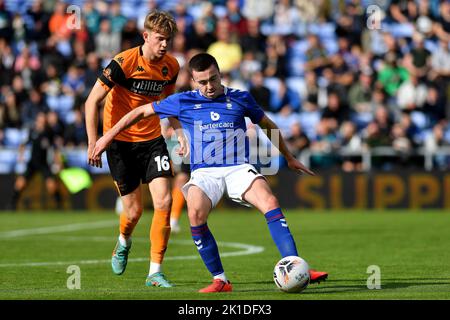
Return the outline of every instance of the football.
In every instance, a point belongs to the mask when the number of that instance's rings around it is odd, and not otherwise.
[[[275,266],[273,275],[275,283],[280,290],[285,292],[292,293],[297,293],[303,291],[308,285],[310,281],[309,268],[308,263],[303,259],[297,256],[288,256],[281,259]]]

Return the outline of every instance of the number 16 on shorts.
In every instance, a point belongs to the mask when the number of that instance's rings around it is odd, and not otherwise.
[[[157,165],[157,168],[158,172],[171,170],[170,169],[170,164],[169,159],[167,155],[162,155],[164,156],[158,156],[154,158],[155,161]]]

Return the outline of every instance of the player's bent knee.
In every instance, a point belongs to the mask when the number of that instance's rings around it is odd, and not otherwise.
[[[155,210],[164,211],[170,211],[172,203],[172,198],[170,193],[169,193],[159,199],[155,199],[154,198],[153,203]]]
[[[272,194],[269,196],[268,196],[265,202],[265,211],[267,212],[274,209],[278,208],[280,206],[278,201],[277,197]]]
[[[188,216],[191,226],[198,226],[203,224],[206,223],[207,219],[207,212],[201,209],[197,208],[191,208],[189,209],[188,210]]]
[[[141,216],[143,212],[143,207],[141,206],[135,206],[127,209],[125,208],[124,210],[128,220],[133,223],[137,223]]]

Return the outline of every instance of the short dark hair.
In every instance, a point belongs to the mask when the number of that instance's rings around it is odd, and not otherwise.
[[[189,62],[189,71],[192,76],[192,71],[203,71],[207,69],[212,65],[214,65],[220,72],[219,67],[217,61],[213,56],[207,53],[200,53],[191,58]]]

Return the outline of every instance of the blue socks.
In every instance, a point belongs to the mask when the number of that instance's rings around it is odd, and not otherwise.
[[[291,256],[298,256],[296,247],[295,242],[286,222],[285,218],[280,208],[276,208],[266,213],[265,216],[269,229],[271,236],[277,247],[282,257]]]
[[[209,271],[214,277],[224,273],[223,267],[220,258],[217,244],[213,236],[208,227],[207,223],[199,226],[191,227],[191,232],[194,242],[204,263]],[[295,242],[286,222],[285,218],[280,208],[277,208],[266,213],[265,216],[271,236],[277,247],[282,257],[291,256],[298,256]]]
[[[194,243],[196,245],[202,259],[207,268],[214,277],[223,273],[224,273],[218,250],[217,244],[215,240],[206,223],[199,226],[191,227],[191,232]]]

